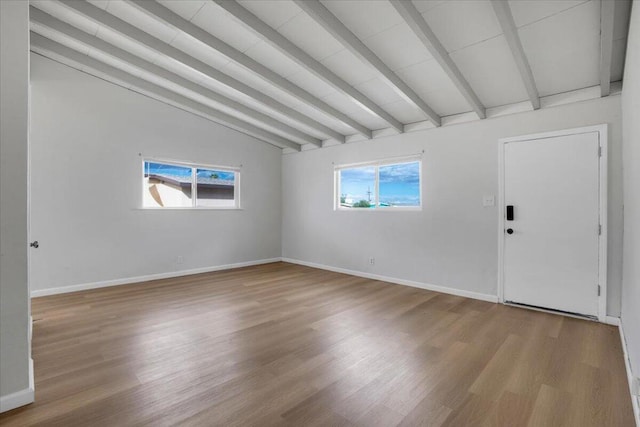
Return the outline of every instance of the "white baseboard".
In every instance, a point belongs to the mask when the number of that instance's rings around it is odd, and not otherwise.
[[[603,323],[610,325],[616,326],[620,327],[621,322],[619,317],[607,316],[606,315]]]
[[[627,343],[624,331],[623,323],[620,321],[618,324],[623,352],[629,387],[636,424],[636,425],[640,427],[640,397],[633,395],[633,384],[634,378],[631,366],[630,359],[628,351]]]
[[[281,261],[281,257],[273,258],[222,265],[185,270],[132,277],[82,284],[58,287],[31,291],[31,298],[36,297],[75,292],[85,290],[114,286],[137,283],[147,282],[152,280],[156,280],[190,275],[230,269],[271,263]]]
[[[34,374],[33,359],[29,359],[29,387],[14,393],[0,397],[0,413],[8,411],[34,402],[35,391],[34,382]]]
[[[433,291],[485,301],[497,303],[499,298],[495,295],[485,294],[464,290],[442,286],[396,278],[374,274],[353,270],[346,269],[289,258],[282,258],[282,261],[335,272],[376,280]]]

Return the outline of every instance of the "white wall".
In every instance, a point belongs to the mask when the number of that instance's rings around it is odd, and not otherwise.
[[[624,185],[624,259],[623,266],[622,323],[625,333],[632,369],[636,377],[640,376],[640,2],[636,0],[633,4],[627,49],[622,100],[623,123]]]
[[[30,387],[29,366],[30,362],[29,317],[30,313],[27,262],[28,224],[27,219],[28,151],[29,18],[28,1],[0,1],[0,211],[0,412],[27,403],[33,399],[33,391]]]
[[[40,241],[40,248],[32,256],[31,280],[32,290],[36,291],[183,270],[190,270],[281,257],[281,150],[238,132],[88,75],[32,53],[31,158],[32,237]],[[138,153],[148,156],[216,165],[241,165],[241,210],[142,210],[142,165]],[[177,261],[178,256],[185,258],[181,265]]]
[[[610,123],[609,213],[608,314],[616,317],[620,313],[622,224],[621,150],[620,96],[611,97],[469,123],[298,153],[283,156],[283,257],[334,267],[496,296],[497,290],[497,207],[482,207],[483,195],[498,195],[498,138],[604,123]],[[415,154],[423,151],[423,210],[418,212],[333,211],[333,165],[381,159],[394,156]],[[375,256],[375,265],[370,266],[367,259]]]

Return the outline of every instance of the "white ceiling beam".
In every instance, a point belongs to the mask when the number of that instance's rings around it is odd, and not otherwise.
[[[267,82],[275,86],[327,116],[350,127],[367,138],[371,138],[372,131],[355,120],[316,97],[245,54],[187,20],[176,14],[164,6],[154,1],[147,0],[143,1],[137,0],[128,3],[138,8],[154,19],[170,26],[202,43],[225,56],[230,60],[242,66]]]
[[[467,101],[475,113],[483,120],[486,116],[486,111],[485,107],[480,100],[448,54],[446,50],[428,25],[423,17],[410,0],[390,0],[390,2],[420,40],[439,64],[457,88]]]
[[[540,98],[531,69],[530,65],[525,54],[508,2],[505,0],[492,0],[492,4],[494,11],[510,49],[513,57],[521,76],[523,82],[534,110],[540,108]]]
[[[299,0],[294,0],[297,5],[357,57],[362,61],[368,64],[375,69],[385,82],[391,86],[397,94],[423,112],[432,123],[436,126],[440,126],[441,119],[439,115],[423,100],[354,34],[335,16],[323,5],[319,1]]]
[[[344,136],[327,126],[302,114],[296,110],[243,83],[238,80],[219,71],[210,65],[198,60],[178,49],[171,46],[126,22],[95,6],[84,1],[61,0],[60,2],[74,12],[102,26],[118,33],[137,43],[178,62],[244,95],[249,97],[272,110],[282,115],[290,118],[338,141],[344,140]]]
[[[215,122],[281,148],[291,148],[300,152],[301,145],[234,117],[188,98],[174,93],[167,89],[154,84],[92,58],[84,54],[32,32],[31,37],[31,50],[46,56],[51,54],[67,59],[85,69],[90,69],[100,74],[108,76],[110,81],[130,86],[155,99],[180,107],[188,109],[205,116]]]
[[[97,37],[91,35],[55,18],[50,15],[31,6],[30,11],[30,20],[41,26],[45,27],[83,44],[91,49],[108,55],[124,63],[135,67],[146,72],[164,79],[179,86],[204,96],[221,105],[232,109],[251,119],[267,125],[281,133],[287,134],[301,141],[321,147],[322,141],[296,129],[280,122],[265,114],[256,111],[238,102],[198,84],[140,58],[124,50],[114,46]]]
[[[318,77],[332,86],[346,96],[363,109],[385,121],[399,132],[404,132],[404,125],[359,91],[335,74],[321,63],[312,57],[274,29],[239,4],[234,0],[212,0],[271,45]]]
[[[608,96],[610,93],[610,87],[613,43],[614,23],[616,0],[601,0],[600,28],[600,65],[599,63],[601,96]]]

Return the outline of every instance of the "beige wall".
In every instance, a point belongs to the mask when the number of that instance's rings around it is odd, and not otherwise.
[[[0,1],[0,78],[1,82],[0,91],[0,256],[0,409],[6,410],[29,401],[34,396],[30,386],[29,366],[30,362],[29,323],[29,298],[27,261],[28,241],[27,189],[28,175],[28,96],[29,74],[29,40],[28,1]]]

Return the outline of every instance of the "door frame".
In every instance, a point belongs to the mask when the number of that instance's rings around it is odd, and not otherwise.
[[[499,168],[498,235],[498,301],[504,304],[504,269],[505,223],[505,175],[504,171],[505,165],[505,147],[507,143],[530,141],[579,134],[597,132],[599,136],[600,155],[599,164],[599,219],[601,230],[599,237],[599,262],[598,269],[600,292],[598,299],[598,310],[597,317],[600,322],[606,322],[607,292],[607,246],[608,224],[607,220],[608,194],[608,124],[591,126],[502,138],[498,140]]]

